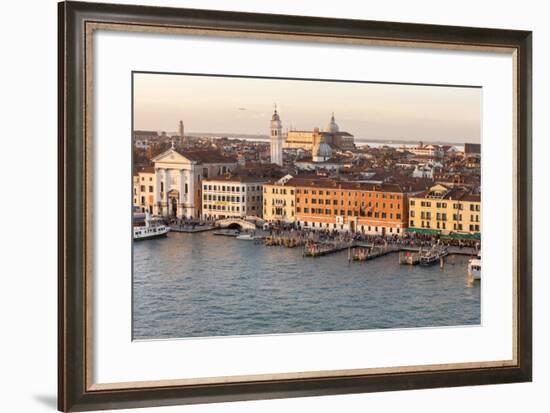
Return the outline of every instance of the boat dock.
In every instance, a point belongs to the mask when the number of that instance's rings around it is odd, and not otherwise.
[[[170,232],[191,233],[197,233],[201,232],[210,231],[214,229],[214,227],[210,225],[180,225],[176,224],[170,226]]]
[[[421,253],[426,250],[426,247],[405,246],[396,244],[375,245],[371,243],[357,242],[312,242],[304,244],[303,257],[319,257],[343,251],[348,249],[348,260],[359,261],[365,261],[384,256],[393,253],[399,253],[399,260],[400,264],[407,264],[414,265],[420,263]],[[474,248],[447,246],[447,255],[464,255],[469,256],[476,255],[477,251]],[[278,244],[268,244],[272,246]]]
[[[341,251],[346,250],[353,246],[353,241],[352,243],[346,242],[328,242],[324,243],[320,242],[315,242],[313,243],[309,243],[304,246],[303,255],[305,257],[318,257],[322,256],[327,255]]]
[[[348,254],[348,260],[361,261],[365,261],[380,257],[392,253],[399,251],[395,246],[379,245],[380,246],[362,247],[362,246],[351,248]]]

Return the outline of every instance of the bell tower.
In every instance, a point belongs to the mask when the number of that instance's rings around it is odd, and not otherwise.
[[[271,163],[281,166],[283,165],[283,141],[282,124],[279,116],[276,105],[272,116],[271,123],[271,128],[270,143],[271,141],[270,151]]]
[[[184,136],[184,125],[182,120],[180,120],[178,126],[178,136],[181,138],[185,137]]]

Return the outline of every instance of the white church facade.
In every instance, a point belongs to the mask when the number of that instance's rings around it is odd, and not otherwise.
[[[277,109],[275,109],[273,115],[272,114],[270,140],[271,144],[270,147],[270,151],[271,163],[276,165],[283,166],[283,148],[284,138],[282,130],[282,125],[279,114],[277,113]]]
[[[154,201],[153,214],[181,218],[200,218],[201,210],[201,183],[203,179],[219,176],[223,176],[237,167],[237,160],[226,157],[215,151],[208,150],[179,152],[173,147],[151,159],[154,165]]]
[[[340,131],[338,126],[335,121],[334,112],[332,115],[329,122],[324,131],[321,131],[317,128],[311,131],[303,131],[291,130],[283,133],[281,120],[276,108],[275,108],[270,125],[270,155],[271,163],[281,166],[283,166],[283,149],[300,149],[312,152],[313,162],[326,162],[332,155],[332,150],[355,150],[354,136],[349,133]]]

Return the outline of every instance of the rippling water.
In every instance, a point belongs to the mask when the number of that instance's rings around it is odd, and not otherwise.
[[[480,283],[469,285],[467,281],[467,257],[448,256],[444,270],[438,267],[399,266],[397,253],[363,263],[348,263],[346,252],[318,258],[302,258],[300,248],[266,247],[253,242],[218,236],[206,232],[195,234],[170,233],[167,238],[134,243],[133,329],[134,339],[168,338],[308,332],[386,328],[469,325],[480,323]]]

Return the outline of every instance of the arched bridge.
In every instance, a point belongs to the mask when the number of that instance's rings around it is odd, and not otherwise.
[[[247,220],[240,218],[227,218],[220,220],[216,221],[216,223],[219,227],[223,228],[238,227],[243,230],[256,230],[256,224]]]

